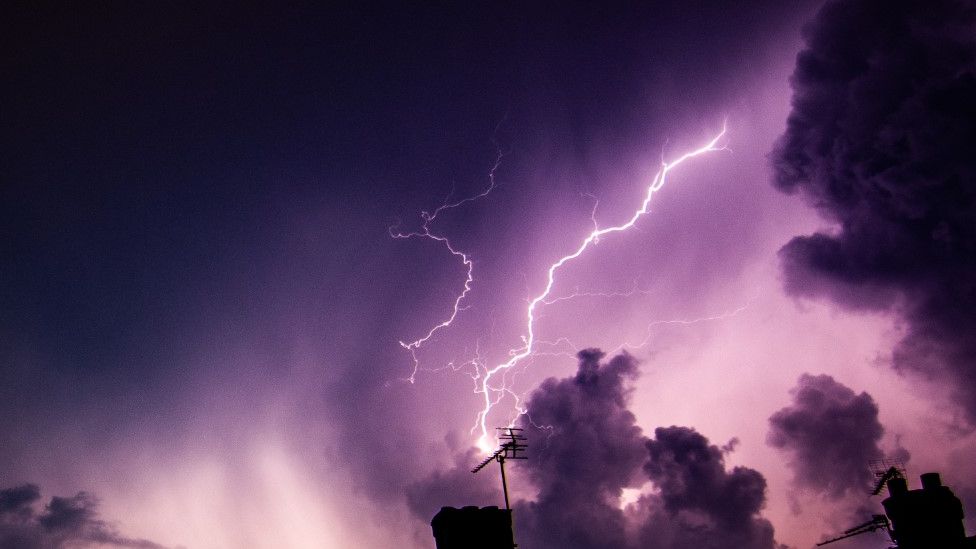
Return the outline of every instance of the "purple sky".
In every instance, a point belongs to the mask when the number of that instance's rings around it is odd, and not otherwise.
[[[964,98],[973,85],[972,13],[951,3],[923,12],[871,2],[833,2],[811,26],[822,3],[633,3],[612,8],[516,3],[469,8],[95,8],[85,11],[33,8],[3,15],[0,134],[0,492],[0,535],[33,536],[30,547],[82,540],[120,546],[209,547],[432,547],[428,510],[443,505],[500,505],[494,472],[466,473],[479,459],[473,427],[483,400],[472,377],[506,361],[523,342],[527,301],[544,289],[547,269],[594,229],[623,223],[635,212],[660,164],[705,143],[727,124],[724,147],[678,166],[633,229],[607,236],[559,272],[551,297],[585,294],[537,308],[537,353],[508,370],[508,390],[486,419],[489,427],[508,425],[522,406],[567,425],[531,434],[536,463],[511,466],[514,495],[532,527],[571,509],[560,482],[602,486],[605,510],[651,547],[707,546],[659,527],[668,513],[698,513],[760,547],[770,524],[776,542],[801,548],[865,520],[881,506],[863,490],[867,458],[908,455],[909,483],[935,469],[976,514],[973,341],[974,270],[972,124]],[[390,238],[389,229],[420,231],[421,213],[488,189],[487,195],[440,213],[428,227],[473,260],[473,281],[455,321],[416,351],[417,365],[399,342],[415,340],[447,317],[465,279],[465,266],[438,241]],[[637,453],[605,478],[560,468],[593,422],[625,433],[606,443]],[[684,476],[702,482],[701,493],[727,494],[741,480],[765,496],[727,526],[727,511],[667,487]],[[615,388],[598,398],[577,387],[578,350],[607,352],[599,371]],[[685,470],[664,458],[674,449],[709,457],[708,471]],[[606,456],[580,449],[582,467],[606,468]],[[867,537],[858,547],[886,547],[884,539]],[[564,398],[578,413],[555,413]],[[607,365],[627,362],[626,376]]]

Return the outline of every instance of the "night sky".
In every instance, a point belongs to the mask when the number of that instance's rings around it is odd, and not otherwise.
[[[549,266],[575,251],[594,229],[622,225],[636,213],[661,166],[719,136],[714,149],[676,166],[632,227],[602,237],[557,271],[551,290],[535,309],[532,349],[489,381],[487,430],[510,425],[525,427],[531,459],[509,467],[517,540],[524,548],[802,548],[865,520],[880,509],[867,461],[884,457],[904,461],[914,488],[919,473],[938,470],[976,517],[976,8],[970,1],[837,0],[824,2],[632,2],[609,6],[511,2],[472,5],[222,6],[137,4],[0,7],[0,547],[434,547],[428,521],[442,505],[503,505],[496,471],[468,472],[486,453],[479,425],[485,376],[525,349],[528,304],[545,291]],[[888,547],[878,534],[850,541],[849,548]]]

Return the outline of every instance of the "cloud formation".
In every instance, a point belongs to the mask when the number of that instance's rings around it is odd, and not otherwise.
[[[39,487],[33,484],[26,484],[21,486],[0,490],[0,547],[23,549],[54,549],[71,546],[101,545],[150,549],[163,549],[163,546],[147,540],[127,538],[116,531],[114,527],[99,518],[97,510],[97,501],[88,493],[82,491],[71,497],[53,497],[40,514],[33,507],[40,498]]]
[[[765,501],[765,481],[759,472],[741,467],[726,471],[722,451],[694,430],[686,427],[657,428],[653,440],[644,436],[628,406],[630,390],[629,383],[637,374],[636,361],[625,353],[601,364],[602,353],[596,350],[581,351],[579,370],[573,378],[546,380],[530,397],[523,426],[533,435],[532,457],[519,465],[539,491],[534,501],[520,501],[515,508],[516,535],[519,543],[536,548],[625,548],[666,549],[738,547],[750,549],[769,549],[775,547],[772,525],[757,516]],[[621,506],[622,489],[643,487],[650,481],[657,491],[642,496],[636,504]]]
[[[859,394],[827,375],[812,376],[804,373],[799,379],[797,386],[791,391],[793,403],[770,416],[769,444],[791,455],[790,466],[794,473],[794,484],[837,500],[850,493],[867,494],[875,480],[869,466],[869,460],[883,458],[883,452],[879,445],[884,429],[878,419],[878,406],[866,391]],[[907,460],[907,454],[902,449],[902,458]]]
[[[659,499],[670,520],[669,535],[673,540],[667,547],[677,548],[708,547],[774,547],[773,528],[769,522],[756,516],[765,504],[766,481],[759,472],[745,467],[736,467],[726,472],[722,450],[692,428],[673,426],[655,429],[655,438],[646,442],[651,460],[642,468],[659,490]],[[644,530],[647,547],[662,534],[660,524],[656,521]]]
[[[944,0],[921,3],[908,0],[829,1],[806,31],[807,48],[799,54],[793,78],[793,107],[786,128],[773,153],[776,186],[782,191],[801,194],[827,219],[837,224],[834,231],[796,237],[780,250],[787,290],[795,296],[825,297],[851,309],[896,310],[905,318],[907,332],[893,353],[895,367],[950,382],[955,399],[976,422],[976,266],[976,155],[972,155],[976,141],[976,52],[976,6],[970,1]]]
[[[527,419],[523,425],[532,435],[532,457],[519,466],[538,489],[535,501],[519,503],[516,507],[517,539],[527,547],[570,547],[575,549],[613,547],[627,547],[627,517],[618,502],[624,488],[641,485],[640,469],[647,459],[646,440],[634,416],[627,407],[629,393],[628,382],[637,376],[636,360],[622,353],[601,366],[602,352],[586,350],[579,353],[579,369],[574,377],[562,379],[549,378],[533,393],[527,405]],[[543,430],[532,429],[535,425],[548,427]]]
[[[777,549],[771,524],[757,515],[765,503],[766,481],[759,472],[740,466],[727,472],[723,456],[732,449],[721,449],[692,428],[675,426],[655,429],[655,438],[647,439],[628,408],[632,380],[638,375],[636,359],[624,353],[602,363],[603,353],[592,348],[579,353],[579,369],[574,377],[545,380],[530,397],[520,425],[530,437],[530,459],[518,462],[518,473],[524,475],[538,491],[535,499],[515,502],[513,520],[518,544],[537,549],[720,549],[732,546],[747,549]],[[478,460],[473,450],[458,455],[453,470],[433,474],[408,488],[407,499],[411,508],[420,519],[429,520],[441,505],[497,504],[501,496],[468,471]],[[622,505],[623,489],[648,487],[649,482],[654,487],[630,505]]]

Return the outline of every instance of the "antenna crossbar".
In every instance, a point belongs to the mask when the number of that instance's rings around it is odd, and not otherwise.
[[[870,464],[873,472],[878,481],[870,495],[879,495],[888,481],[898,478],[905,479],[906,475],[904,464],[898,460],[881,459],[877,460],[872,460]]]
[[[504,463],[507,459],[527,459],[526,455],[518,453],[525,450],[528,446],[521,441],[527,440],[525,436],[521,434],[522,429],[509,427],[510,428],[498,428],[499,431],[505,431],[498,437],[504,441],[497,450],[472,469],[471,473],[476,473],[493,461],[498,461],[500,466],[506,509],[510,509],[507,487],[507,482],[505,474]]]
[[[890,533],[890,524],[886,515],[873,515],[872,519],[864,523],[844,531],[843,535],[832,538],[816,544],[818,547],[832,543],[840,540],[875,531],[883,528]]]

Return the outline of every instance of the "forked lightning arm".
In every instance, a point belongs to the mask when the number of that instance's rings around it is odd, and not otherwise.
[[[626,222],[619,225],[601,228],[594,222],[594,228],[580,243],[574,251],[560,258],[548,267],[545,286],[541,292],[529,301],[525,315],[525,333],[522,337],[522,346],[509,350],[509,360],[490,368],[485,368],[485,374],[476,378],[476,392],[483,395],[483,407],[477,415],[473,431],[480,430],[479,445],[483,450],[490,451],[490,443],[486,424],[487,418],[493,407],[507,394],[514,394],[503,381],[499,384],[494,381],[522,361],[535,353],[536,340],[536,312],[539,307],[558,301],[563,298],[553,298],[551,294],[556,281],[557,272],[564,266],[579,257],[592,245],[598,243],[600,238],[610,234],[629,230],[648,210],[653,195],[663,187],[670,171],[688,160],[707,153],[726,149],[718,144],[727,133],[724,124],[722,130],[703,146],[683,154],[673,161],[664,162],[648,186],[641,205]],[[453,202],[447,201],[431,213],[421,212],[422,225],[419,231],[403,233],[390,228],[390,235],[394,238],[424,238],[440,243],[465,266],[466,276],[462,291],[456,296],[451,310],[446,319],[430,328],[423,336],[412,341],[400,341],[400,345],[410,352],[415,365],[408,380],[413,383],[420,365],[416,351],[429,341],[437,332],[450,326],[463,308],[462,303],[470,291],[474,280],[472,260],[466,253],[456,248],[448,238],[432,231],[431,225],[440,213],[486,196],[495,186],[495,175],[502,157],[500,153],[489,175],[489,186],[477,195]]]
[[[400,345],[411,353],[414,364],[413,370],[408,380],[414,384],[419,367],[419,361],[416,354],[417,349],[429,341],[439,330],[449,327],[455,320],[462,308],[462,302],[471,290],[471,285],[474,280],[473,271],[473,262],[469,256],[455,247],[447,237],[431,232],[431,225],[440,213],[446,210],[453,209],[486,196],[495,188],[495,175],[500,165],[503,154],[499,151],[494,164],[489,173],[489,186],[479,194],[452,202],[447,200],[432,212],[422,211],[420,215],[423,222],[419,231],[406,233],[395,231],[395,227],[389,227],[389,233],[392,238],[398,239],[421,238],[432,240],[441,244],[454,256],[460,259],[466,270],[466,276],[462,291],[455,298],[451,312],[446,319],[430,328],[425,335],[412,341],[399,341]]]
[[[638,220],[647,213],[653,195],[664,186],[668,173],[689,159],[711,152],[726,149],[718,144],[727,131],[724,125],[722,130],[703,146],[682,155],[672,162],[664,162],[648,187],[643,201],[628,221],[619,225],[602,228],[595,227],[582,241],[575,251],[560,258],[548,267],[546,284],[542,292],[529,301],[526,312],[526,335],[522,336],[523,347],[510,350],[510,360],[487,370],[480,382],[479,392],[483,394],[484,404],[477,417],[475,429],[480,429],[479,446],[484,449],[488,448],[487,417],[493,407],[500,399],[492,399],[493,394],[505,391],[504,387],[495,387],[491,385],[493,377],[515,366],[521,361],[533,354],[536,339],[535,328],[535,313],[537,307],[548,299],[555,283],[557,271],[565,265],[579,257],[593,244],[598,242],[601,237],[614,233],[626,231],[635,225]]]

